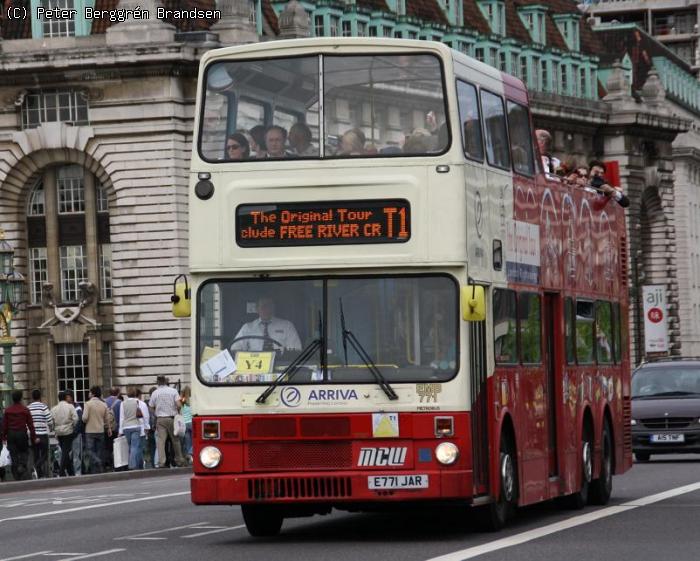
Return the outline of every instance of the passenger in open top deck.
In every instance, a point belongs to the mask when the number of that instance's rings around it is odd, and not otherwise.
[[[560,160],[555,157],[551,154],[551,146],[552,138],[550,133],[544,129],[537,129],[535,132],[537,142],[542,161],[544,171],[548,174],[554,174],[556,169],[558,168],[561,163]]]
[[[608,199],[602,204],[601,208],[607,204],[608,200],[613,199],[623,208],[628,207],[630,203],[629,199],[625,196],[621,189],[610,185],[605,180],[604,175],[606,171],[605,164],[601,161],[594,160],[589,163],[589,185]]]
[[[294,156],[318,156],[320,151],[311,144],[312,138],[312,134],[310,129],[305,123],[297,122],[290,129],[288,137],[289,145]]]
[[[416,129],[411,135],[406,137],[403,148],[403,152],[406,154],[425,154],[431,151],[433,143],[432,135],[430,135],[426,129]]]
[[[250,158],[250,149],[247,138],[241,133],[234,133],[227,138],[226,148],[227,160],[244,160]]]
[[[249,133],[251,140],[249,146],[251,157],[259,159],[266,158],[267,156],[267,150],[265,140],[266,127],[262,125],[258,125],[250,129]]]

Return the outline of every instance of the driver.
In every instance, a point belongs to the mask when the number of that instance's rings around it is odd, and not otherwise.
[[[301,350],[301,342],[296,329],[292,322],[274,316],[274,301],[268,297],[259,297],[257,304],[258,318],[243,325],[237,334],[234,342],[231,346],[231,351],[240,351]]]

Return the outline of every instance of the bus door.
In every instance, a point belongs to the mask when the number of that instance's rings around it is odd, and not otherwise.
[[[486,321],[473,321],[469,324],[469,351],[472,428],[473,485],[475,495],[487,494],[489,487],[489,440],[487,416],[487,362]]]
[[[546,381],[546,400],[548,411],[548,416],[547,420],[548,428],[549,472],[550,478],[559,474],[557,455],[557,436],[556,432],[557,420],[557,395],[556,384],[558,364],[561,362],[556,360],[555,336],[556,330],[556,319],[559,315],[560,301],[559,295],[555,293],[545,293],[544,312],[543,318],[544,330]]]

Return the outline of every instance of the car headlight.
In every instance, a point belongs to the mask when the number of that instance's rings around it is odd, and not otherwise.
[[[635,419],[631,419],[631,426],[635,426],[637,425],[637,421]]]
[[[221,451],[217,448],[213,446],[205,446],[200,452],[199,457],[200,461],[204,467],[212,469],[219,465],[222,457]]]
[[[457,446],[453,443],[449,442],[442,442],[436,447],[435,452],[436,459],[442,464],[446,465],[450,465],[456,462],[459,457],[459,450]]]

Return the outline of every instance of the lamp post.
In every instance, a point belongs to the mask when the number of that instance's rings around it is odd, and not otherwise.
[[[0,346],[3,350],[4,378],[3,376],[2,392],[4,396],[3,404],[5,408],[10,405],[11,393],[14,389],[14,380],[12,372],[12,349],[16,342],[11,333],[11,322],[13,315],[18,312],[20,304],[24,302],[24,277],[18,272],[13,270],[14,249],[5,239],[4,230],[0,229]]]

